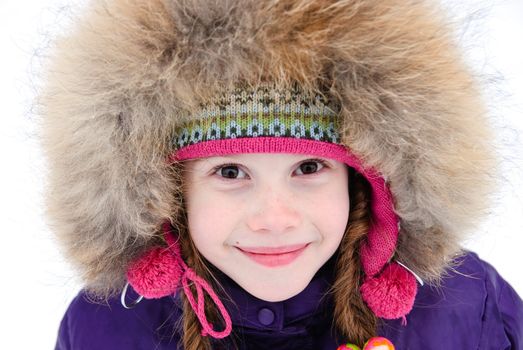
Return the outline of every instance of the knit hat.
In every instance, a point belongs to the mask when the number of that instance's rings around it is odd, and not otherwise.
[[[370,308],[380,317],[402,317],[412,306],[416,286],[411,274],[395,262],[399,262],[427,282],[436,284],[461,249],[460,244],[486,211],[492,183],[488,173],[495,172],[489,128],[475,84],[452,40],[450,28],[433,2],[408,0],[292,1],[243,0],[239,1],[91,0],[69,30],[56,40],[49,59],[47,81],[40,95],[42,122],[42,142],[49,166],[46,205],[50,225],[64,248],[64,253],[80,273],[88,290],[105,296],[122,292],[131,266],[146,254],[161,246],[174,228],[167,229],[164,222],[173,221],[183,208],[173,194],[180,191],[170,162],[225,153],[262,151],[317,154],[342,161],[363,175],[372,186],[372,226],[360,252],[365,278],[361,291]],[[197,276],[183,274],[191,269],[183,267],[177,273],[196,280]]]

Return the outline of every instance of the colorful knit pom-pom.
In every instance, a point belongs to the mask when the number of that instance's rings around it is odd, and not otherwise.
[[[338,350],[362,350],[359,347],[353,344],[347,343],[347,344],[341,345],[336,349]]]
[[[374,337],[370,339],[365,343],[363,350],[394,350],[395,348],[393,344],[387,339],[383,337]]]

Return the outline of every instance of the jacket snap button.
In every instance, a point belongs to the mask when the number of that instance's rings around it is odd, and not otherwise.
[[[258,315],[258,319],[260,323],[266,326],[272,324],[275,318],[274,312],[271,310],[267,308],[263,308],[259,310]]]

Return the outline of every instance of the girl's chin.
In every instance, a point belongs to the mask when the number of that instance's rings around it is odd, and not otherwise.
[[[276,295],[253,295],[257,298],[264,301],[269,302],[279,302],[287,300],[293,297],[298,294],[299,294],[299,292],[297,293],[280,294]]]
[[[291,288],[291,283],[287,282],[282,284],[270,283],[266,283],[262,285],[248,285],[237,282],[240,286],[250,294],[259,299],[269,302],[277,302],[286,300],[291,298],[303,291],[307,286],[310,282],[310,280],[299,283],[293,283]]]

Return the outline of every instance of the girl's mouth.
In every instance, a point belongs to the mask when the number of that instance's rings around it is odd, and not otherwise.
[[[236,247],[244,254],[259,264],[270,267],[282,266],[289,264],[297,258],[306,248],[310,243],[302,244],[280,247]]]

